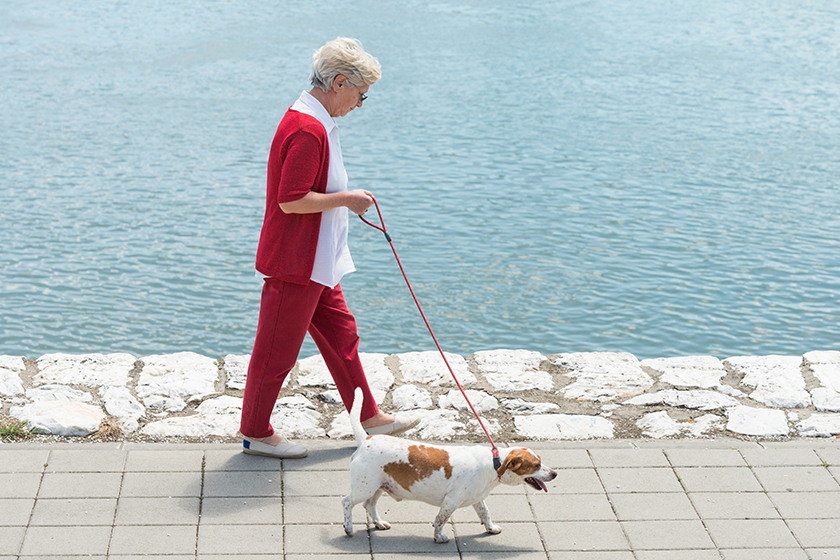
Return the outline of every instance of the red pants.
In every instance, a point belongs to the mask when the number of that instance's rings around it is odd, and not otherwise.
[[[369,387],[358,353],[359,340],[355,319],[346,305],[340,285],[333,289],[314,282],[304,286],[271,278],[264,280],[257,332],[246,380],[240,430],[246,437],[265,438],[274,433],[270,418],[283,383],[296,362],[301,346],[308,331],[317,345],[348,411],[352,406],[355,387],[363,388],[364,400],[361,417],[363,421],[376,415],[378,409]]]

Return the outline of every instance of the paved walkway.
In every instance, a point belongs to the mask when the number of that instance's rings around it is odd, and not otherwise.
[[[840,444],[832,439],[761,444],[736,440],[617,441],[531,444],[547,464],[559,471],[547,494],[523,488],[499,487],[487,501],[494,519],[504,531],[494,536],[485,534],[472,508],[458,510],[446,530],[453,539],[442,545],[433,543],[431,523],[437,508],[416,502],[396,502],[384,497],[379,508],[392,527],[388,532],[370,528],[361,504],[354,509],[356,532],[352,539],[343,534],[340,497],[348,491],[348,470],[352,441],[311,440],[308,459],[282,461],[243,455],[238,445],[40,444],[0,444],[0,559],[188,559],[215,560],[328,558],[345,560],[410,558],[554,560],[712,560],[840,559]]]

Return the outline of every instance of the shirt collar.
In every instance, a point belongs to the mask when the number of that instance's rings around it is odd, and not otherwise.
[[[338,127],[337,123],[320,102],[308,92],[304,91],[299,98],[295,106],[302,105],[309,111],[303,111],[317,119],[324,127],[328,135],[333,129]]]

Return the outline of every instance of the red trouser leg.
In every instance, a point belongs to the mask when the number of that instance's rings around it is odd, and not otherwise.
[[[240,430],[243,435],[255,438],[270,437],[274,432],[269,420],[278,396],[287,375],[294,366],[306,333],[310,328],[341,395],[348,409],[352,406],[353,390],[358,385],[365,392],[365,403],[362,413],[362,420],[375,415],[377,410],[358,357],[358,339],[355,322],[344,301],[340,288],[332,290],[314,282],[305,286],[266,278],[263,288],[257,332],[246,381]],[[326,336],[314,335],[326,332]]]
[[[358,354],[359,338],[354,317],[347,306],[340,285],[332,289],[325,287],[309,328],[309,332],[318,347],[335,383],[343,402],[349,412],[354,399],[354,390],[358,387],[362,389],[364,399],[361,415],[362,422],[378,414],[378,409],[371,391]]]

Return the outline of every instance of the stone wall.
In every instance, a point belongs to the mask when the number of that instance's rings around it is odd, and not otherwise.
[[[813,351],[800,356],[747,356],[724,359],[700,356],[639,360],[630,353],[562,353],[548,356],[525,350],[491,350],[464,356],[447,353],[447,359],[496,442],[609,438],[711,438],[719,436],[765,438],[830,437],[840,433],[840,351]],[[235,441],[249,356],[231,355],[218,359],[185,352],[139,358],[126,354],[48,354],[36,359],[0,355],[0,417],[12,417],[45,435],[90,437],[109,425],[119,438],[133,441],[206,440]],[[422,423],[405,437],[437,441],[487,441],[438,352],[413,352],[393,355],[366,353],[361,357],[377,402],[387,412],[410,411],[422,416]],[[300,360],[287,381],[272,415],[272,423],[281,434],[291,438],[351,438],[348,416],[320,355]]]

